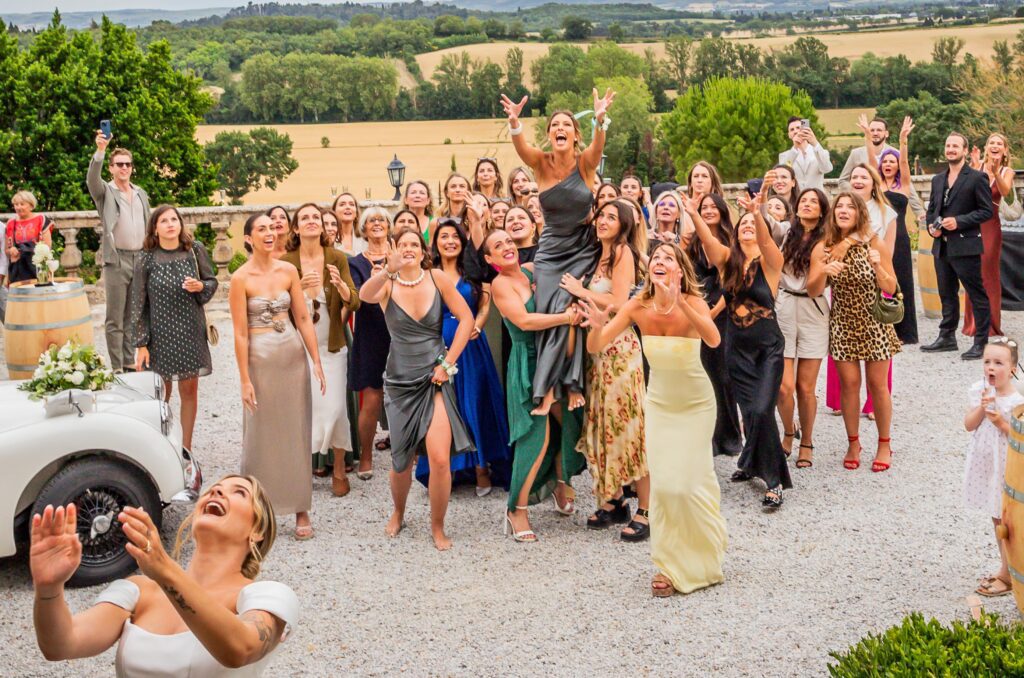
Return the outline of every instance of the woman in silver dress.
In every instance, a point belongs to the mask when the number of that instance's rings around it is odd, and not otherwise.
[[[245,244],[252,257],[232,275],[229,301],[233,325],[236,359],[240,377],[243,411],[243,448],[240,473],[257,477],[264,484],[278,515],[296,514],[295,539],[306,540],[314,536],[309,515],[312,498],[312,479],[309,469],[309,456],[312,444],[312,410],[310,378],[306,355],[307,350],[323,396],[326,389],[315,333],[305,301],[297,269],[291,264],[274,259],[276,236],[268,216],[256,215],[247,219],[244,229]],[[289,311],[294,321],[289,323]]]
[[[412,477],[413,459],[417,454],[426,453],[430,466],[429,487],[432,535],[437,550],[447,550],[452,545],[444,530],[444,521],[451,489],[450,457],[453,450],[458,453],[476,450],[459,412],[451,379],[458,371],[456,364],[473,331],[474,318],[466,302],[450,279],[441,270],[428,270],[429,261],[422,236],[415,228],[396,231],[394,244],[388,243],[388,257],[383,267],[362,285],[359,295],[363,303],[382,304],[392,343],[384,374],[385,402],[390,428],[393,468],[390,475],[394,511],[386,528],[388,536],[396,536],[404,525],[404,514]],[[450,345],[446,350],[442,336],[442,301],[459,323]]]

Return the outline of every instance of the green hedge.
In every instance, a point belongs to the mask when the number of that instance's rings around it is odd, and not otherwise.
[[[914,613],[904,619],[900,625],[892,627],[879,635],[871,634],[845,652],[829,653],[838,663],[828,665],[830,676],[841,678],[888,676],[910,677],[925,676],[997,676],[1001,677],[1024,676],[1024,625],[1002,623],[997,615],[983,614],[979,621],[953,622],[951,626],[944,626],[934,619],[926,621],[921,613]]]

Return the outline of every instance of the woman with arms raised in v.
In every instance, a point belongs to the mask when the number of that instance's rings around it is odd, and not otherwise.
[[[584,150],[580,150],[581,135],[578,123],[570,111],[557,111],[550,116],[547,128],[547,137],[552,150],[547,153],[533,146],[524,138],[519,116],[527,100],[525,96],[517,103],[502,95],[502,103],[508,118],[511,137],[519,157],[532,169],[538,184],[545,223],[534,262],[536,285],[536,312],[544,314],[563,311],[572,299],[571,293],[559,287],[562,276],[565,272],[580,280],[594,272],[600,253],[600,246],[594,232],[586,222],[594,199],[591,189],[604,147],[606,129],[610,120],[605,116],[616,94],[609,89],[602,98],[593,90],[593,113],[596,123],[592,143]],[[537,367],[533,383],[533,397],[537,406],[533,414],[544,416],[556,401],[566,400],[570,410],[583,406],[584,345],[582,341],[572,341],[568,326],[557,326],[537,333]]]

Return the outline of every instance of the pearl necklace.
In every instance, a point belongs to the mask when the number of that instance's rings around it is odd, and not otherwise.
[[[423,281],[426,275],[426,269],[421,269],[420,275],[414,280],[410,281],[404,280],[401,276],[396,273],[395,281],[401,285],[408,287],[413,287],[417,285]]]

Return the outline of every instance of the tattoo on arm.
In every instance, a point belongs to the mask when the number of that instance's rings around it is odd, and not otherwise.
[[[253,613],[245,613],[241,618],[248,624],[255,628],[260,643],[255,662],[268,655],[276,646],[279,639],[279,634],[275,632],[274,624],[268,623],[263,614],[258,612]]]
[[[196,614],[195,609],[188,605],[181,593],[171,586],[166,586],[162,588],[166,594],[171,600],[181,611]]]

